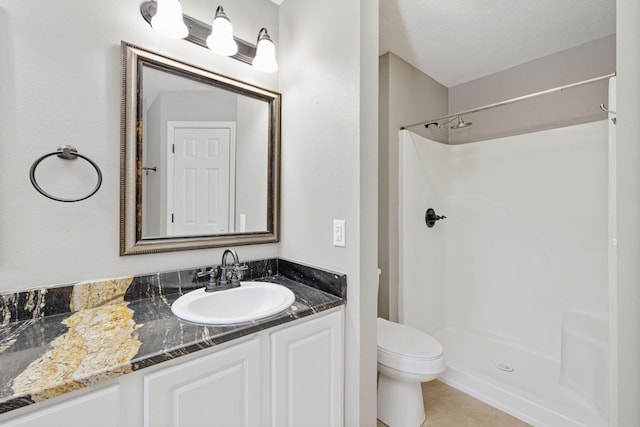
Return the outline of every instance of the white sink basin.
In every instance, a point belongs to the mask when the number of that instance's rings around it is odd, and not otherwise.
[[[271,316],[287,309],[296,300],[293,292],[284,286],[267,282],[241,282],[241,286],[236,288],[213,292],[206,292],[201,288],[183,295],[172,304],[171,309],[174,314],[184,320],[196,323],[215,325],[231,324],[246,322]]]

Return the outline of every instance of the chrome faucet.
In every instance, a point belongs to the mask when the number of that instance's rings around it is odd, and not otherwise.
[[[209,280],[205,290],[207,292],[212,292],[234,288],[240,286],[239,272],[248,268],[246,265],[241,265],[236,251],[232,249],[226,249],[223,253],[220,267],[198,273],[198,277],[209,275]],[[233,258],[233,264],[227,265],[227,254],[231,254]]]
[[[240,267],[239,259],[236,251],[232,249],[226,249],[223,253],[221,262],[219,279],[218,286],[226,286],[235,287],[240,285],[237,275],[238,270],[235,268]],[[233,258],[233,264],[229,267],[226,262],[228,254],[231,254]]]

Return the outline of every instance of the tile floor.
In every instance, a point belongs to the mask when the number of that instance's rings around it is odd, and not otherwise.
[[[526,427],[530,425],[519,420],[441,382],[437,380],[421,384],[426,404],[426,419],[422,427]],[[386,427],[384,423],[377,421],[377,427]]]

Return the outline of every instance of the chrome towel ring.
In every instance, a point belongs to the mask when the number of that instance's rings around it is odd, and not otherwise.
[[[78,153],[75,147],[68,145],[58,146],[57,151],[46,154],[37,159],[32,165],[30,169],[30,180],[35,189],[44,196],[50,199],[61,202],[76,202],[84,200],[94,195],[99,189],[102,183],[102,172],[96,163],[87,157]],[[93,190],[87,195],[83,197],[75,199],[65,199],[54,196],[48,193],[41,188],[37,182],[35,176],[35,171],[40,162],[53,155],[56,155],[60,158],[67,160],[74,160],[79,157],[85,160],[93,166],[96,171],[98,179],[97,184]]]

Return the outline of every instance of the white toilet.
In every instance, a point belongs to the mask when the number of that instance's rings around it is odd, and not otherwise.
[[[422,331],[405,325],[378,318],[377,323],[377,361],[378,371],[377,418],[390,427],[420,427],[425,419],[425,415],[421,383],[435,379],[444,372],[445,366],[442,345],[434,338]]]

